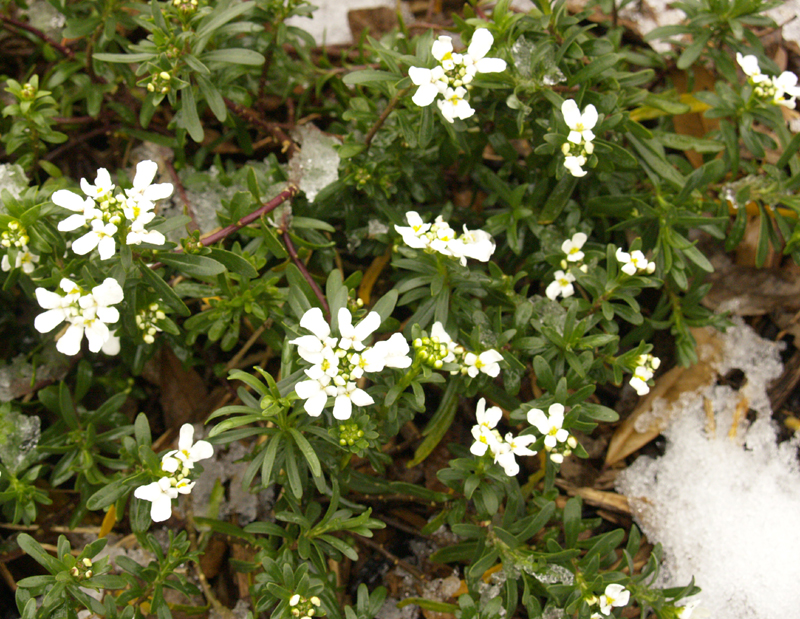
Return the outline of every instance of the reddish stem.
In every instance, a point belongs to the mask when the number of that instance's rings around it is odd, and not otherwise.
[[[300,271],[303,276],[309,284],[322,305],[326,317],[330,320],[330,309],[323,293],[319,286],[308,271],[305,265],[298,255],[290,238],[288,231],[283,230],[283,238],[287,250],[292,260]]]
[[[74,53],[72,50],[49,37],[43,32],[26,23],[4,15],[0,15],[0,21],[6,24],[31,33],[56,49],[64,55],[71,59],[74,58]]]

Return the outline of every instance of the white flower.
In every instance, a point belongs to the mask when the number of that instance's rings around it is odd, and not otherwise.
[[[447,82],[444,69],[441,65],[432,69],[413,67],[409,67],[409,76],[412,82],[419,87],[413,96],[412,101],[417,105],[423,107],[430,105],[439,93],[444,93],[447,87]]]
[[[361,389],[353,382],[348,382],[343,386],[339,386],[335,398],[333,413],[334,418],[338,420],[346,420],[350,418],[352,413],[352,405],[361,406],[367,406],[373,404],[374,400],[371,396]]]
[[[97,247],[102,261],[110,258],[114,255],[116,247],[114,235],[117,231],[117,226],[112,223],[104,224],[101,219],[95,219],[91,221],[92,230],[73,242],[72,249],[77,255],[84,255],[90,252]]]
[[[797,87],[798,77],[793,73],[785,70],[780,76],[772,78],[772,84],[775,89],[773,97],[773,103],[779,105],[786,107],[790,109],[794,109],[796,105],[796,97],[800,96],[800,88]],[[788,99],[784,98],[788,95]]]
[[[414,211],[407,211],[406,216],[409,227],[399,226],[395,225],[396,231],[401,234],[404,242],[410,247],[418,249],[423,249],[428,247],[430,242],[426,234],[432,225],[424,223],[418,213]]]
[[[85,194],[95,200],[99,200],[112,197],[115,186],[111,181],[109,172],[104,168],[98,169],[94,185],[90,185],[83,177],[80,182],[81,188]]]
[[[579,231],[578,233],[574,234],[571,239],[565,240],[562,244],[561,249],[567,256],[566,258],[568,262],[577,262],[583,260],[584,254],[581,250],[587,239],[587,235]]]
[[[447,352],[441,361],[445,363],[450,363],[455,362],[457,353],[460,349],[459,345],[455,342],[445,330],[441,322],[437,321],[432,325],[431,332],[431,338],[435,340],[446,347]]]
[[[595,107],[591,104],[585,107],[583,114],[581,113],[575,101],[571,99],[564,101],[561,109],[565,122],[570,130],[567,140],[575,144],[580,144],[582,141],[591,142],[595,137],[592,131],[598,120],[598,115]]]
[[[338,339],[330,337],[331,330],[329,325],[324,318],[320,308],[312,308],[305,312],[300,322],[300,326],[310,331],[313,335],[302,336],[288,342],[294,344],[298,347],[298,354],[305,360],[314,364],[318,364],[322,362],[324,358],[323,349],[327,347],[335,347]]]
[[[477,355],[473,353],[467,353],[464,358],[464,365],[467,369],[467,372],[470,377],[476,377],[480,371],[488,375],[493,378],[498,376],[500,372],[500,367],[498,362],[503,360],[503,356],[497,351],[492,348]]]
[[[339,348],[346,350],[352,349],[356,351],[364,350],[365,346],[363,342],[366,339],[379,327],[381,323],[380,315],[373,311],[368,314],[357,326],[353,327],[352,322],[352,316],[350,312],[347,308],[340,308],[337,316],[339,325],[339,330],[341,337],[339,341]]]
[[[561,296],[568,298],[574,294],[574,288],[572,284],[575,280],[575,277],[569,272],[559,270],[554,274],[555,279],[547,287],[545,293],[549,299],[554,300]]]
[[[178,449],[169,452],[162,457],[162,469],[167,472],[174,473],[180,468],[193,469],[195,463],[201,460],[207,459],[212,457],[214,453],[212,445],[206,441],[202,440],[193,443],[194,427],[188,423],[181,426],[178,445]]]
[[[683,606],[678,608],[678,612],[677,619],[691,619],[694,614],[695,609],[697,608],[700,603],[700,600],[694,600],[689,602]]]
[[[655,270],[655,263],[647,260],[645,256],[641,251],[637,250],[630,253],[625,252],[618,248],[616,252],[616,258],[622,264],[621,271],[631,276],[641,273],[645,273],[652,274]]]
[[[313,417],[318,417],[322,412],[327,402],[331,380],[331,376],[323,375],[318,378],[306,381],[298,382],[295,386],[295,393],[302,399],[306,400],[304,408],[309,415]],[[309,376],[309,369],[304,372]]]
[[[14,268],[21,268],[25,274],[31,274],[35,269],[35,264],[39,262],[40,258],[38,255],[31,253],[26,245],[24,245],[17,251]],[[10,271],[12,268],[7,254],[2,256],[2,261],[0,261],[0,268],[5,272]]]
[[[48,310],[35,318],[34,325],[37,331],[41,333],[48,333],[65,320],[74,316],[78,313],[75,306],[80,295],[80,290],[75,283],[70,280],[63,278],[58,286],[67,294],[63,295],[52,292],[40,287],[35,290],[37,301],[42,308]]]
[[[380,372],[386,367],[402,369],[410,367],[412,361],[408,354],[410,350],[408,343],[401,333],[395,333],[387,340],[378,342],[371,347],[363,351],[361,355],[354,354],[351,358],[351,363],[359,366],[363,360],[363,370],[367,372]],[[353,360],[357,357],[357,361]]]
[[[636,392],[638,396],[643,396],[650,392],[650,388],[646,381],[646,380],[635,374],[630,381],[630,385]]]
[[[76,213],[59,222],[57,229],[60,231],[73,231],[84,225],[96,218],[101,216],[101,212],[97,209],[95,201],[91,197],[84,198],[68,190],[58,190],[53,194],[51,199],[53,203]]]
[[[582,155],[574,156],[568,154],[565,158],[564,166],[572,176],[580,178],[584,176],[588,173],[581,167],[587,163],[586,157]]]
[[[448,86],[444,94],[444,99],[437,102],[443,116],[448,122],[453,123],[456,118],[463,119],[471,117],[475,111],[464,98],[467,91],[461,85],[454,89]]]
[[[144,242],[154,245],[162,245],[166,242],[166,238],[161,232],[154,230],[146,230],[144,227],[145,223],[141,218],[131,221],[130,230],[126,236],[126,245],[137,245]]]
[[[144,500],[152,502],[151,511],[151,519],[155,522],[160,522],[166,520],[171,516],[172,510],[171,500],[177,497],[179,493],[177,488],[173,486],[169,477],[162,477],[156,482],[136,488],[134,492],[134,497]]]
[[[501,72],[506,69],[506,63],[503,59],[485,57],[493,45],[493,37],[489,30],[484,28],[476,29],[466,54],[462,57],[462,61],[466,69],[468,75],[473,75],[476,73],[484,73]]]
[[[434,58],[438,60],[445,71],[452,71],[456,65],[462,63],[462,55],[453,53],[452,39],[448,36],[439,36],[437,40],[433,42],[431,51]]]
[[[466,266],[466,259],[470,258],[484,262],[488,262],[495,250],[496,246],[490,234],[482,230],[476,230],[470,231],[464,224],[462,236],[448,242],[448,248],[453,255],[459,258],[462,266]]]
[[[607,615],[611,613],[612,607],[619,607],[626,606],[630,598],[630,592],[624,586],[617,584],[609,584],[606,588],[604,594],[599,597],[600,609],[603,614]]]
[[[151,209],[154,202],[169,197],[173,192],[173,185],[170,183],[154,184],[153,186],[152,182],[158,170],[158,165],[154,161],[148,160],[138,162],[132,188],[124,191],[127,197],[138,202],[144,201],[150,204]]]
[[[532,456],[538,453],[528,448],[531,443],[535,442],[536,438],[532,435],[527,435],[515,437],[510,433],[506,434],[504,446],[505,448],[495,455],[495,462],[501,465],[508,476],[512,477],[518,474],[520,469],[519,465],[516,461],[515,456]]]
[[[485,430],[490,430],[495,428],[502,417],[502,410],[498,407],[494,406],[486,409],[486,402],[485,398],[481,398],[478,402],[476,408],[476,418],[479,427]]]
[[[544,443],[546,448],[550,450],[556,447],[558,443],[565,443],[569,437],[568,431],[562,428],[564,420],[564,405],[557,403],[553,403],[548,410],[548,415],[539,409],[531,409],[527,414],[527,420],[532,425],[545,437]]]
[[[736,57],[737,62],[741,67],[746,75],[750,78],[752,78],[755,82],[764,81],[756,78],[762,77],[767,78],[761,74],[761,72],[757,58],[755,55],[748,55],[744,56],[740,53],[737,52]]]
[[[471,431],[474,441],[469,451],[474,455],[480,457],[486,454],[487,450],[494,456],[501,451],[503,445],[502,438],[497,430],[493,429],[488,429],[482,425],[474,425]]]

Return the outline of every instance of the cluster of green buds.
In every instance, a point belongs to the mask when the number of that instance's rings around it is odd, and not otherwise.
[[[340,424],[338,428],[340,437],[338,442],[342,446],[354,446],[358,440],[364,437],[364,431],[359,427],[358,423],[352,423],[346,424]]]
[[[358,168],[355,173],[355,179],[358,185],[362,187],[368,183],[372,179],[370,172],[365,168]]]
[[[92,566],[92,562],[87,556],[70,569],[70,574],[78,580],[90,579],[93,575]]]
[[[318,609],[321,605],[321,601],[319,597],[313,596],[308,599],[297,594],[290,597],[289,604],[292,616],[301,619],[309,619],[315,616],[320,616],[325,614]]]
[[[441,369],[445,363],[460,363],[466,352],[462,346],[454,342],[438,322],[433,325],[430,337],[416,338],[412,343],[416,353],[416,357],[425,364],[437,370]],[[450,374],[457,374],[459,370],[453,370]]]
[[[35,99],[37,94],[38,89],[36,85],[29,82],[23,85],[20,91],[19,97],[21,100],[30,101]]]
[[[143,341],[148,344],[154,343],[156,333],[163,330],[156,325],[157,321],[166,319],[166,315],[158,303],[154,302],[147,307],[139,311],[135,319],[136,325],[143,333]]]
[[[15,247],[19,249],[24,249],[30,241],[26,229],[17,222],[12,220],[8,224],[8,230],[4,231],[0,234],[0,245],[6,248]]]
[[[198,0],[173,0],[173,4],[181,13],[188,14],[192,13],[197,10],[198,6]]]
[[[153,74],[150,83],[147,84],[147,90],[150,92],[158,92],[162,94],[166,94],[170,91],[171,77],[170,73],[164,71]]]

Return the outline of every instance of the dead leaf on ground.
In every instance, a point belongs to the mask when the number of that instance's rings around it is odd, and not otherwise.
[[[348,19],[349,25],[352,35],[354,41],[360,41],[362,34],[365,30],[374,38],[380,38],[380,36],[390,31],[397,26],[397,12],[387,7],[378,7],[376,8],[355,9],[348,12]]]
[[[610,465],[620,461],[657,437],[666,427],[671,416],[675,411],[668,409],[653,419],[645,431],[641,432],[636,429],[636,422],[644,415],[652,411],[656,402],[660,406],[666,401],[667,406],[674,404],[683,393],[692,392],[712,383],[717,376],[715,368],[722,353],[722,339],[719,333],[710,328],[691,329],[697,343],[698,363],[688,368],[676,367],[657,378],[654,388],[642,400],[633,412],[616,430],[610,442],[605,462]]]
[[[166,427],[176,429],[185,423],[192,423],[204,420],[209,411],[208,393],[204,381],[193,368],[185,370],[181,362],[169,346],[163,346],[157,354],[145,365],[142,375],[147,380],[160,388],[160,399]]]
[[[760,269],[749,266],[732,265],[727,269],[713,273],[707,277],[707,282],[714,286],[702,301],[703,305],[715,311],[729,311],[738,316],[756,316],[776,312],[780,312],[793,314],[800,311],[800,276],[791,270],[783,269]]]

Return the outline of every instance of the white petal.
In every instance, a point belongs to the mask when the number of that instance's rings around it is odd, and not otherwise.
[[[475,441],[470,448],[470,452],[474,455],[478,456],[482,456],[486,453],[488,446],[487,444],[480,441]]]
[[[561,108],[565,123],[571,129],[581,122],[581,116],[580,111],[575,101],[571,99],[564,101]]]
[[[432,80],[432,74],[431,69],[415,67],[409,67],[409,77],[414,85],[421,86],[427,84],[431,84]]]
[[[114,256],[116,247],[115,246],[115,241],[114,237],[110,236],[105,236],[98,242],[98,247],[99,253],[101,260],[106,260]]]
[[[468,54],[474,59],[483,59],[485,56],[491,48],[493,43],[493,37],[489,30],[484,28],[481,28],[476,30],[468,48]]]
[[[357,406],[368,406],[374,404],[374,399],[366,392],[360,389],[355,389],[350,395],[352,402]]]
[[[180,451],[189,451],[192,447],[194,431],[194,427],[190,424],[187,423],[182,425],[180,429],[178,447]]]
[[[58,341],[56,345],[57,350],[62,353],[71,356],[77,354],[80,350],[84,329],[83,325],[72,324]]]
[[[438,60],[441,60],[447,53],[451,53],[453,49],[451,36],[440,36],[437,40],[433,42],[431,51],[433,56]]]
[[[438,88],[432,83],[428,82],[428,83],[420,85],[416,92],[412,97],[412,101],[417,105],[421,107],[425,107],[431,104],[439,93]]]
[[[594,104],[590,104],[586,106],[582,115],[582,123],[585,129],[588,130],[594,128],[598,120],[598,114]],[[593,135],[590,137],[586,136],[586,139],[590,141],[593,139]]]
[[[174,188],[171,183],[162,183],[149,186],[144,190],[143,195],[144,199],[153,202],[166,198],[172,195]]]
[[[148,485],[137,487],[134,492],[134,496],[142,500],[150,501],[154,501],[163,494],[160,487],[157,482],[153,482]]]
[[[35,329],[41,333],[47,333],[51,331],[62,322],[64,321],[65,317],[64,311],[61,309],[52,309],[36,316],[34,323]]]
[[[504,60],[497,58],[481,58],[476,64],[476,68],[479,73],[489,73],[502,72],[506,70],[507,66],[506,62]]]
[[[137,165],[135,177],[133,181],[133,188],[141,191],[150,186],[158,170],[158,166],[154,161],[148,160],[139,162]]]
[[[52,202],[57,205],[70,210],[83,213],[86,199],[68,190],[59,190],[54,192],[51,198]]]
[[[357,339],[362,342],[370,336],[375,330],[379,328],[382,321],[379,314],[376,312],[372,311],[355,327],[354,334]]]
[[[114,356],[118,354],[120,350],[120,338],[114,334],[110,334],[107,341],[103,345],[100,350],[105,354],[110,356]]]
[[[60,231],[72,231],[77,229],[86,224],[86,220],[84,216],[79,214],[75,214],[69,216],[65,219],[58,223],[57,229]]]
[[[328,397],[324,391],[320,391],[319,393],[307,399],[304,405],[304,408],[309,415],[313,417],[318,417],[326,405]]]
[[[162,461],[161,468],[166,472],[172,473],[176,472],[181,465],[181,461],[171,456],[175,453],[174,449],[173,451],[169,452],[162,457]],[[143,498],[142,496],[137,498]]]
[[[90,351],[95,353],[100,351],[103,345],[107,340],[109,336],[109,331],[106,325],[102,322],[98,320],[94,320],[91,324],[85,326],[85,333]]]
[[[124,297],[124,293],[122,288],[114,278],[107,278],[100,284],[92,289],[92,294],[100,305],[108,306],[116,304],[122,301]]]
[[[208,441],[200,440],[191,447],[190,452],[191,458],[195,461],[211,458],[214,454],[213,446]]]
[[[99,236],[95,232],[90,231],[72,243],[72,251],[79,255],[84,255],[90,253],[98,244],[100,240]]]
[[[48,309],[61,308],[64,297],[56,293],[49,291],[44,288],[40,287],[35,290],[36,297],[40,306],[44,309]]]
[[[154,500],[151,507],[151,519],[155,522],[161,522],[169,519],[172,514],[172,505],[170,497],[163,494]]]
[[[111,324],[117,322],[119,319],[119,313],[116,308],[108,307],[98,307],[96,313],[98,319],[103,322],[107,324]]]
[[[350,418],[352,413],[352,404],[350,398],[345,395],[336,396],[333,412],[334,417],[338,420],[346,420]]]
[[[323,317],[322,310],[319,308],[312,308],[304,314],[300,322],[300,326],[310,331],[320,339],[324,339],[330,335],[330,327]]]

